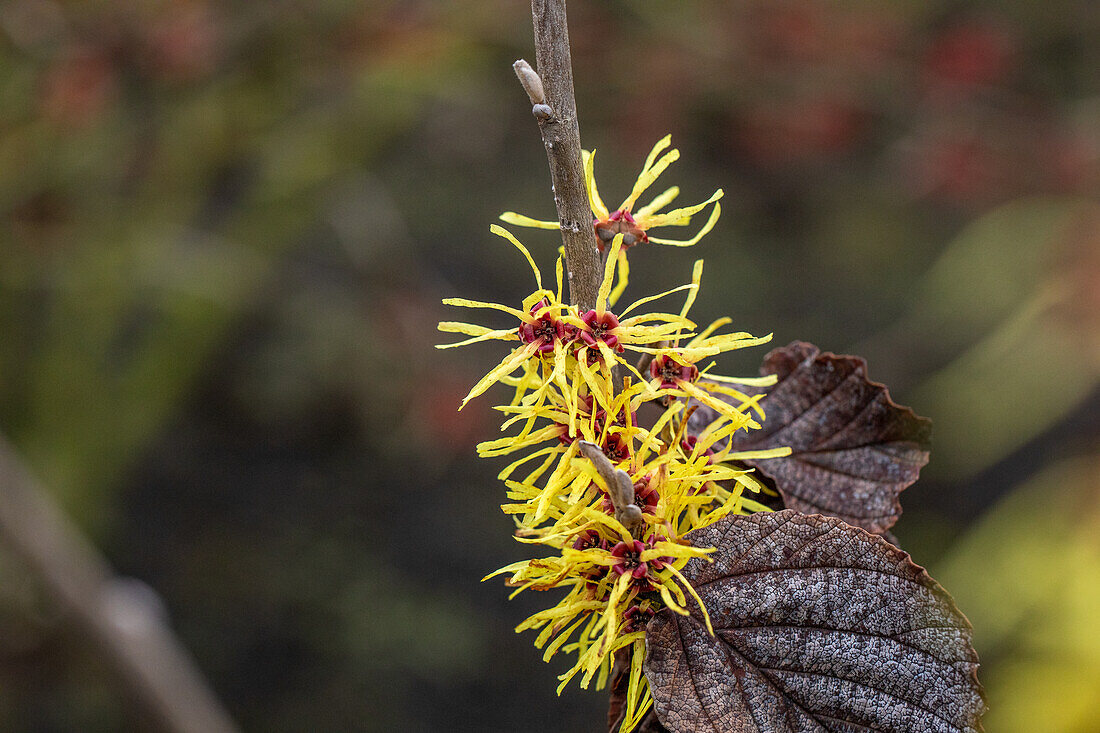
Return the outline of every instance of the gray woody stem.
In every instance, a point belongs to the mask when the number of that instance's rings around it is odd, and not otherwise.
[[[641,510],[635,503],[635,495],[633,483],[628,473],[620,469],[616,469],[597,444],[585,441],[579,441],[579,450],[594,466],[607,486],[609,495],[613,504],[616,518],[634,537],[638,538],[644,528],[644,522]]]
[[[155,729],[173,733],[233,733],[237,730],[203,680],[190,657],[167,628],[157,595],[140,581],[115,576],[105,559],[92,547],[39,486],[5,440],[0,437],[0,540],[20,558],[59,603],[82,633],[99,649]]]
[[[521,70],[519,61],[515,69],[531,99],[548,158],[565,255],[571,302],[582,312],[595,307],[602,274],[592,223],[592,214],[584,183],[578,122],[574,94],[565,0],[532,0],[532,14],[536,47],[537,75],[531,74],[542,83],[537,84]],[[536,99],[539,91],[544,92],[544,100]]]

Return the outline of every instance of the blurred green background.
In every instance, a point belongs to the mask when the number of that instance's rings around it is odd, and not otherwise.
[[[546,602],[535,594],[508,603],[504,587],[477,579],[519,556],[494,477],[501,464],[474,461],[474,443],[495,433],[491,398],[455,412],[462,394],[500,357],[494,347],[435,352],[445,295],[518,302],[531,288],[525,263],[486,228],[503,209],[553,219],[547,164],[529,107],[509,65],[533,54],[529,4],[517,1],[456,2],[5,0],[0,18],[0,426],[55,497],[123,573],[145,580],[163,597],[180,637],[246,731],[598,731],[607,702],[604,693],[552,693],[565,660],[548,665],[513,626]],[[1100,731],[1100,391],[1100,5],[1089,0],[954,2],[572,0],[569,10],[582,143],[600,149],[598,179],[609,204],[623,198],[652,143],[669,131],[684,155],[664,178],[692,202],[723,186],[723,219],[694,250],[634,249],[631,292],[638,296],[687,281],[694,257],[707,259],[698,317],[734,316],[736,328],[868,357],[872,377],[936,424],[932,462],[903,499],[900,542],[950,590],[974,625],[990,706],[988,731]],[[130,700],[25,568],[0,549],[0,729],[10,732],[134,730]],[[549,272],[559,243],[552,231],[519,233]],[[754,373],[765,348],[723,363],[731,372]]]

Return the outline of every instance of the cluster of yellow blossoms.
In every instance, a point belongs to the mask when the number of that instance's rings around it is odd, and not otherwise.
[[[501,429],[509,435],[477,446],[482,458],[523,453],[498,474],[508,489],[503,511],[515,517],[517,540],[552,549],[551,556],[513,563],[486,577],[507,574],[516,591],[562,588],[568,592],[557,604],[526,619],[516,630],[540,629],[535,642],[547,661],[559,651],[576,655],[575,665],[561,676],[561,688],[580,673],[582,687],[606,685],[617,651],[630,653],[623,732],[633,729],[652,703],[642,669],[646,621],[664,607],[686,615],[688,594],[699,599],[680,571],[691,557],[705,557],[713,548],[692,547],[688,533],[730,514],[766,510],[765,506],[743,494],[763,489],[750,471],[726,461],[787,455],[788,449],[731,454],[725,439],[737,430],[759,428],[763,415],[755,397],[736,389],[738,385],[769,386],[775,378],[732,378],[715,375],[700,362],[722,352],[768,342],[745,333],[717,334],[731,320],[725,317],[700,330],[688,316],[700,284],[702,261],[696,261],[691,283],[637,301],[616,312],[612,311],[627,285],[626,247],[649,239],[641,226],[682,225],[711,202],[716,203],[709,221],[690,245],[709,230],[718,214],[719,191],[705,203],[655,216],[679,191],[672,187],[632,217],[630,211],[636,200],[678,154],[675,150],[656,160],[669,141],[667,137],[654,148],[631,195],[614,215],[600,201],[592,174],[593,154],[585,154],[586,180],[597,232],[609,247],[596,308],[583,312],[562,301],[563,261],[557,260],[555,290],[547,289],[529,251],[507,229],[491,227],[524,255],[534,274],[536,290],[518,307],[454,298],[443,301],[449,305],[503,311],[519,321],[499,330],[461,322],[441,322],[438,329],[470,337],[440,349],[490,340],[517,341],[518,345],[469,392],[462,405],[499,382],[513,390],[510,402],[497,408],[506,416]],[[613,467],[628,475],[642,520],[629,527],[619,520],[606,475],[581,453],[585,445],[597,446]],[[692,401],[713,407],[720,416],[697,436],[684,436]],[[687,294],[679,313],[643,312],[642,307],[679,291]],[[501,217],[515,224],[546,225],[512,213]],[[642,406],[651,406],[653,414],[637,418]],[[629,351],[641,360],[637,366],[625,357]],[[605,237],[610,222],[616,230]]]

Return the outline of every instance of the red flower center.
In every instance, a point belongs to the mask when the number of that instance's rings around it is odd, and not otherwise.
[[[664,567],[666,563],[672,563],[673,557],[663,556],[649,561],[654,570],[660,570]],[[663,536],[658,534],[654,534],[646,541],[646,547],[650,549],[654,549],[656,544],[667,539]]]
[[[604,543],[597,532],[593,530],[587,530],[576,537],[572,546],[574,550],[582,551],[599,547]]]
[[[698,369],[692,364],[682,364],[668,356],[662,355],[654,359],[650,366],[651,377],[661,379],[661,389],[671,389],[677,387],[679,381],[695,382],[699,375]]]
[[[643,608],[636,605],[630,607],[624,614],[624,632],[632,632],[644,630],[648,623],[655,615],[654,611],[650,608]]]
[[[698,441],[697,436],[691,435],[684,437],[681,441],[681,448],[689,457],[695,449]],[[710,457],[716,454],[713,448],[708,448],[704,451],[702,451],[702,455]]]
[[[557,341],[566,341],[566,335],[565,324],[555,318],[548,313],[544,313],[541,317],[536,316],[540,311],[550,305],[544,300],[533,306],[530,311],[531,316],[537,319],[533,322],[523,322],[518,329],[518,334],[522,342],[528,344],[537,344],[537,351],[542,354],[552,352]]]
[[[580,337],[588,346],[596,346],[599,341],[603,341],[607,346],[620,352],[624,350],[617,336],[613,331],[619,327],[619,321],[613,313],[606,311],[601,315],[594,310],[590,310],[582,315],[582,319],[586,325],[585,329],[579,332]]]
[[[607,438],[603,447],[603,452],[612,463],[618,463],[630,457],[631,453],[631,448],[629,442],[623,439],[621,435],[615,434]]]
[[[620,576],[629,573],[636,580],[642,580],[648,573],[648,565],[640,559],[640,555],[646,548],[642,541],[634,540],[630,543],[620,542],[612,549],[611,555],[618,561],[611,568]]]
[[[606,221],[594,220],[594,229],[598,239],[598,247],[601,252],[613,241],[616,235],[623,234],[622,249],[627,249],[637,244],[648,242],[648,237],[644,230],[638,225],[630,212],[620,210],[611,214]]]

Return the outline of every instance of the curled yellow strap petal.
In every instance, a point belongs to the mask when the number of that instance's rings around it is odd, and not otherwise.
[[[551,501],[555,495],[555,488],[561,487],[565,474],[569,472],[572,461],[575,457],[579,446],[575,440],[567,449],[557,467],[546,482],[544,491],[537,505],[535,513],[535,520],[540,521],[546,517],[551,507]]]
[[[582,329],[588,325],[584,321],[575,314],[575,311],[566,311],[560,316],[560,320],[565,323],[569,324]]]
[[[740,426],[746,424],[750,418],[746,415],[727,403],[712,396],[692,383],[682,380],[677,383],[680,389],[701,403],[711,408],[730,419],[734,423]]]
[[[633,713],[628,710],[623,720],[620,730],[625,732],[634,730],[646,716],[654,702],[650,693],[647,679],[641,672],[640,666],[642,662],[638,661],[639,666],[637,692],[632,694],[628,683],[628,696],[636,694],[639,702],[635,703],[635,697],[629,697],[629,705],[634,708]],[[641,660],[645,655],[644,644],[639,644],[641,651],[635,651],[634,660]],[[632,661],[631,682],[635,679]]]
[[[701,380],[698,384],[699,387],[707,391],[722,394],[739,402],[738,408],[744,411],[748,409],[757,413],[761,419],[765,418],[764,410],[758,404],[764,395],[761,394],[750,396],[741,391],[717,383]]]
[[[714,381],[748,386],[763,387],[772,386],[778,382],[778,375],[774,374],[762,377],[731,377],[711,374],[707,373],[707,378]]]
[[[727,458],[730,460],[754,460],[776,458],[786,457],[792,454],[792,449],[788,446],[783,447],[754,451],[743,451],[730,453]]]
[[[623,323],[623,318],[631,311],[640,306],[666,296],[673,293],[692,288],[697,288],[698,286],[694,284],[686,284],[665,291],[658,294],[645,297],[636,301],[626,308],[620,316],[620,323]]]
[[[685,247],[694,245],[704,236],[710,232],[720,215],[721,209],[720,204],[716,203],[711,215],[706,223],[695,236],[688,240],[673,240],[660,238],[650,237],[650,241],[659,244]]]
[[[710,635],[714,637],[714,632],[708,611],[695,589],[687,579],[672,565],[667,565],[668,569],[676,576],[696,601],[704,616],[705,624]]]
[[[672,589],[678,590],[677,586],[667,583],[662,583],[656,586],[663,600],[668,608],[680,615],[686,616],[690,613],[682,604],[677,602],[677,599],[673,597]],[[680,594],[682,597],[682,590]]]
[[[524,245],[507,230],[500,226],[494,224],[489,227],[491,232],[508,240],[522,253],[527,260],[534,274],[538,290],[543,290],[541,274],[530,253]]]
[[[624,359],[620,357],[617,360],[619,364],[623,366],[637,378],[642,389],[646,389],[646,378],[641,375],[641,374],[635,366]]]
[[[664,444],[657,436],[672,419],[682,408],[683,402],[676,402],[660,416],[636,453],[636,459],[640,462],[645,461],[649,453],[658,451]],[[658,460],[668,460],[669,456],[665,453],[665,458],[658,458]],[[642,396],[644,399],[644,392]]]
[[[714,392],[725,395],[740,402],[739,407],[743,408],[751,403],[755,403],[761,399],[762,395],[749,396],[742,391],[726,385],[706,380],[701,380],[698,384],[699,387],[710,392]]]
[[[607,607],[602,618],[602,624],[608,629],[607,636],[612,636],[614,632],[613,629],[615,625],[612,622],[615,618],[618,611],[617,607],[620,601],[627,592],[633,579],[629,573],[624,573],[616,581],[611,594],[608,600]],[[609,644],[612,640],[608,638],[607,643]],[[582,682],[582,687],[585,686]]]
[[[442,301],[444,305],[473,308],[484,308],[498,310],[512,315],[526,322],[532,322],[533,320],[530,315],[520,310],[501,304],[478,301],[461,298],[447,298]]]
[[[652,326],[648,327],[638,326],[625,330],[620,335],[620,344],[634,351],[644,351],[648,349],[644,344],[656,343],[676,336],[676,331],[682,328],[683,324],[672,323],[659,326]]]
[[[703,268],[703,259],[695,260],[693,267],[692,282],[693,287],[688,294],[686,298],[685,303],[680,313],[681,317],[686,317],[696,299],[701,280],[701,276]]]
[[[531,433],[523,439],[519,439],[515,436],[509,436],[489,441],[485,441],[478,444],[477,449],[479,457],[486,457],[504,455],[529,446],[538,444],[551,439],[557,438],[560,433],[560,426],[550,425]]]
[[[639,556],[641,561],[646,562],[661,557],[672,557],[683,558],[704,557],[709,554],[715,552],[716,548],[704,548],[687,545],[683,545],[666,541],[656,542],[653,548],[645,550]]]
[[[513,225],[533,228],[546,229],[560,229],[560,224],[556,221],[537,220],[524,215],[509,211],[501,214],[499,218],[506,223]]]
[[[628,344],[626,348],[632,351],[643,353],[666,356],[679,362],[690,363],[697,361],[697,357],[700,358],[718,353],[717,349],[682,350],[666,347],[648,347]]]
[[[709,325],[696,336],[692,341],[701,340],[709,336],[718,329],[732,322],[732,319],[728,317],[723,317],[716,320]]]
[[[742,502],[740,494],[735,495],[737,496],[732,496],[727,500],[718,508],[704,515],[700,520],[696,527],[708,526],[729,515],[738,513],[742,506]]]
[[[589,198],[591,209],[598,219],[605,220],[610,216],[610,213],[600,197],[597,187],[594,174],[594,162],[595,150],[590,152],[582,150],[582,159],[586,189]]]
[[[437,323],[437,330],[447,333],[458,333],[470,336],[479,336],[494,332],[493,329],[475,324],[471,324],[460,322],[453,322],[446,321]]]
[[[498,475],[498,479],[505,480],[511,476],[520,466],[536,458],[545,456],[545,460],[525,478],[525,483],[530,483],[537,480],[564,451],[560,446],[554,446],[536,451],[515,461],[504,469]]]
[[[521,560],[500,568],[485,576],[480,580],[483,582],[496,576],[506,573],[513,573],[527,566],[530,561],[528,560]]]
[[[559,255],[556,261],[555,267],[556,287],[555,302],[560,303],[562,302],[563,287],[563,265],[564,255]]]
[[[628,259],[625,251],[620,251],[617,260],[618,264],[617,283],[611,292],[608,299],[608,306],[610,307],[615,305],[627,287],[629,276],[629,268]]]
[[[679,159],[680,154],[677,149],[673,149],[658,160],[652,167],[648,167],[638,178],[631,193],[619,208],[624,211],[629,211],[640,196],[650,187],[669,165]]]
[[[477,383],[463,400],[460,410],[472,399],[483,393],[503,376],[510,373],[520,366],[525,360],[531,356],[534,350],[533,344],[525,347],[516,349],[496,366]]]
[[[562,681],[556,690],[556,694],[560,696],[561,693],[575,675],[582,669],[583,663],[583,659],[578,661],[576,665],[568,671],[557,678]]]
[[[548,662],[558,650],[569,638],[573,633],[586,619],[582,617],[559,634],[546,650],[543,656],[543,661]]]
[[[633,648],[631,652],[631,660],[627,691],[627,701],[621,731],[631,731],[640,722],[641,708],[639,704],[642,694],[640,686],[645,678],[642,672],[642,662],[645,656],[644,641],[640,640],[636,642],[632,641]]]
[[[554,368],[550,378],[546,382],[554,381],[559,387],[564,394],[568,394],[569,388],[567,370],[567,359],[568,353],[567,349],[563,348],[560,341],[556,341],[557,347],[554,354]],[[575,413],[575,410],[570,411]]]
[[[689,349],[685,349],[685,353],[690,349],[710,350],[717,347],[717,353],[754,346],[764,344],[771,341],[773,334],[755,338],[747,333],[736,333],[710,337],[695,341],[689,345]]]
[[[488,340],[511,340],[517,338],[517,334],[515,329],[504,329],[502,330],[488,330],[471,338],[458,342],[450,344],[441,344],[435,345],[435,348],[440,349],[454,348]],[[443,328],[438,329],[442,331],[447,331]]]
[[[651,150],[643,164],[642,173],[644,173],[652,166],[658,155],[671,145],[671,134],[667,134],[658,141]]]
[[[627,633],[619,637],[610,647],[608,652],[612,653],[622,648],[633,644],[644,639],[645,631]]]
[[[594,509],[585,513],[586,517],[594,524],[598,524],[619,535],[624,542],[632,542],[633,538],[629,531],[613,516],[609,515],[598,509]],[[597,479],[598,475],[593,469],[590,475],[595,482]]]
[[[600,317],[606,312],[607,308],[606,303],[611,290],[615,267],[621,248],[623,237],[622,233],[615,235],[609,255],[605,264],[603,278],[597,296],[595,310]]]
[[[600,407],[606,410],[610,410],[610,387],[605,383],[600,383],[595,372],[587,365],[587,353],[579,354],[576,363],[577,371]],[[592,347],[583,347],[587,349]]]
[[[695,262],[693,267],[692,284],[694,286],[688,293],[683,307],[680,314],[682,318],[686,317],[696,299],[700,285],[703,266],[703,260],[700,259]],[[680,336],[678,333],[674,343],[678,345]]]
[[[674,200],[678,197],[680,190],[678,186],[672,186],[657,196],[649,204],[635,212],[635,219],[641,225],[640,220],[649,217]]]
[[[647,228],[666,226],[682,226],[690,223],[691,217],[704,209],[709,205],[716,202],[723,197],[724,193],[722,189],[717,189],[708,199],[698,204],[680,208],[660,214],[645,216],[643,222],[641,211],[635,218],[640,226]]]

